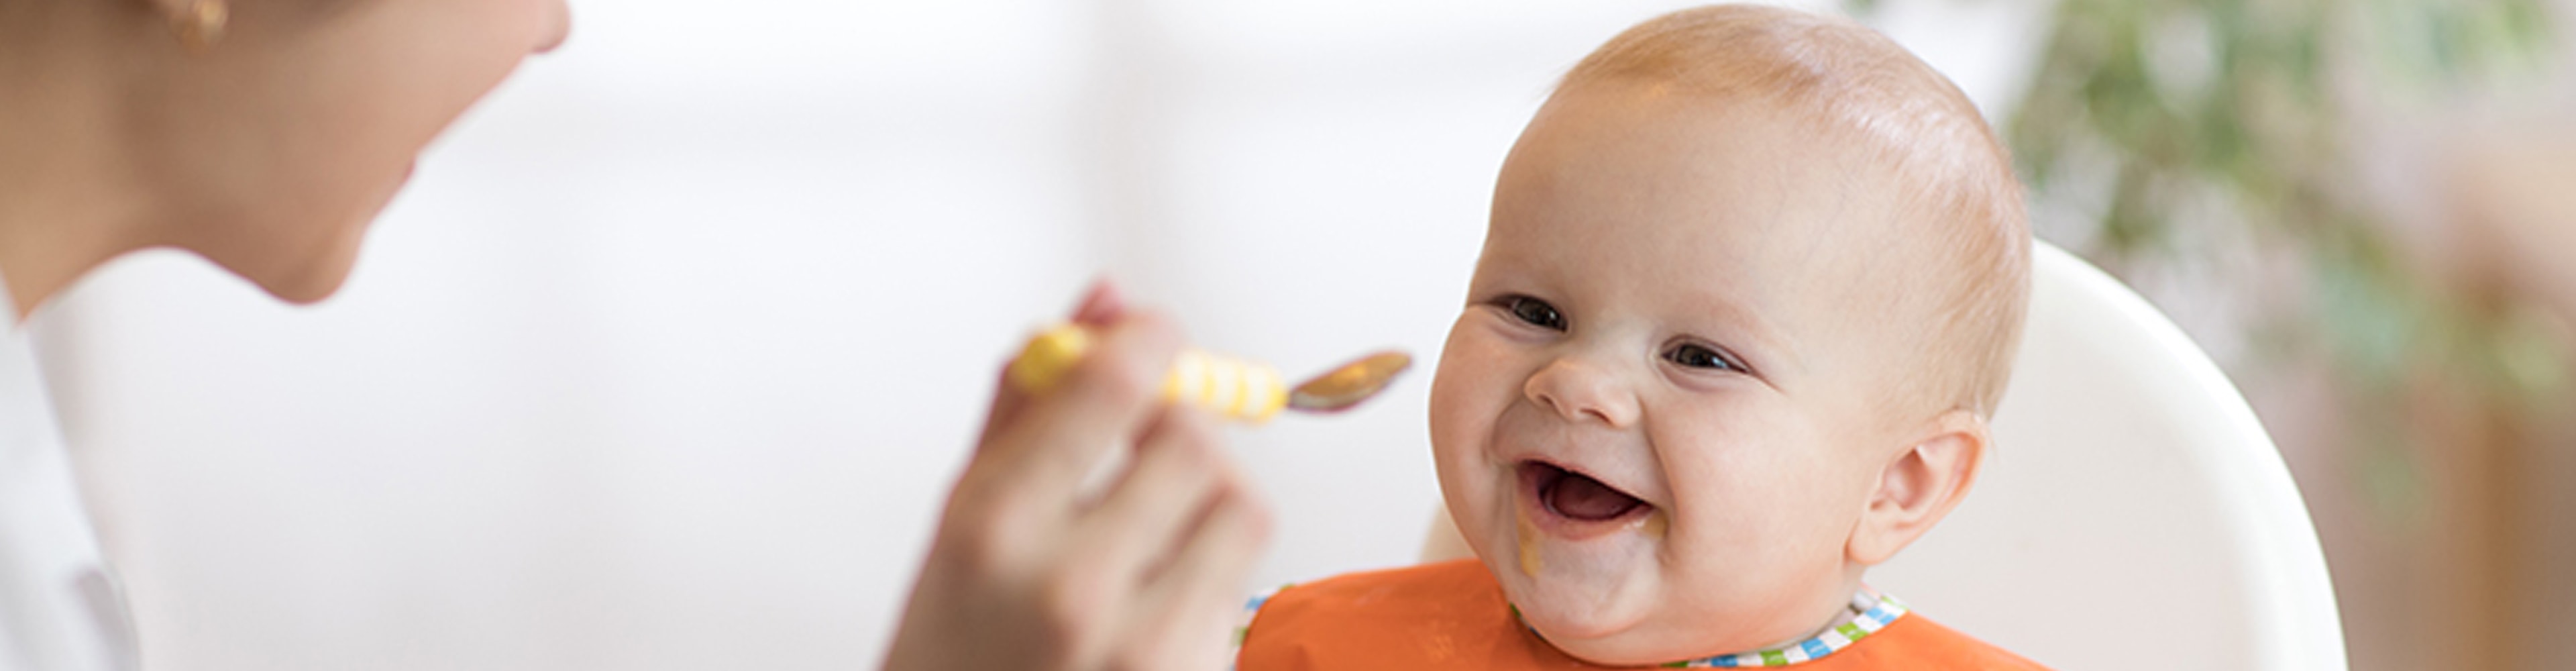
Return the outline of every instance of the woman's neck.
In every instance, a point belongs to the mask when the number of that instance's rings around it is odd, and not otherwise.
[[[0,275],[19,312],[11,318],[22,321],[29,313],[94,268],[126,252],[152,244],[148,222],[158,201],[140,176],[136,138],[138,117],[124,102],[124,90],[163,55],[141,40],[123,2],[0,2]]]

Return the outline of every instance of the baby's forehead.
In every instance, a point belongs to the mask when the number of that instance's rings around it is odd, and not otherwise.
[[[1946,243],[1935,227],[1907,225],[1923,213],[1909,211],[1908,193],[1917,190],[1895,162],[1857,138],[1829,132],[1807,111],[1770,99],[1691,92],[1633,83],[1595,83],[1559,91],[1516,147],[1498,186],[1496,230],[1516,225],[1548,225],[1555,229],[1525,233],[1554,239],[1558,247],[1639,239],[1650,243],[1630,254],[1638,260],[1671,259],[1708,265],[1714,270],[1754,270],[1792,276],[1825,276],[1852,270],[1854,266],[1903,265],[1913,253]]]

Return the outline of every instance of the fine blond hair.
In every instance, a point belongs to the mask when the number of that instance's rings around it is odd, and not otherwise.
[[[1845,19],[1821,17],[1781,8],[1747,5],[1718,5],[1675,11],[1628,29],[1592,53],[1571,70],[1558,90],[1603,83],[1659,85],[1721,98],[1749,97],[1777,104],[1829,134],[1854,143],[1870,163],[1886,168],[1900,186],[1899,217],[1929,238],[1942,280],[1930,289],[1936,322],[1916,343],[1922,369],[1904,381],[1899,393],[1951,402],[1952,407],[1990,416],[2008,379],[2028,304],[2030,241],[2022,188],[2012,171],[2009,156],[1972,102],[1948,79],[1880,33]]]

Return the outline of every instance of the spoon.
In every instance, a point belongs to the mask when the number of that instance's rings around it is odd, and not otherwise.
[[[1367,355],[1318,375],[1291,388],[1285,388],[1280,375],[1271,366],[1187,348],[1177,356],[1159,392],[1164,400],[1189,404],[1230,419],[1256,425],[1265,422],[1283,408],[1314,413],[1329,413],[1348,409],[1376,395],[1411,364],[1411,356],[1397,351],[1383,351]],[[1053,387],[1089,348],[1089,333],[1077,325],[1059,325],[1034,336],[1008,368],[1008,379],[1023,391],[1041,393]]]

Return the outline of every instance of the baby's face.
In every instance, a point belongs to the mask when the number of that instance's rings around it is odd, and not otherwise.
[[[1457,523],[1529,624],[1560,649],[1598,664],[1643,664],[1758,648],[1809,636],[1847,602],[1861,567],[1846,560],[1846,542],[1900,437],[1881,400],[1907,364],[1887,336],[1922,323],[1889,286],[1910,255],[1878,226],[1893,210],[1882,179],[1841,143],[1820,139],[1770,103],[1721,101],[1626,84],[1593,84],[1558,94],[1525,131],[1501,175],[1487,240],[1465,310],[1451,330],[1432,391],[1431,430],[1444,495]]]

